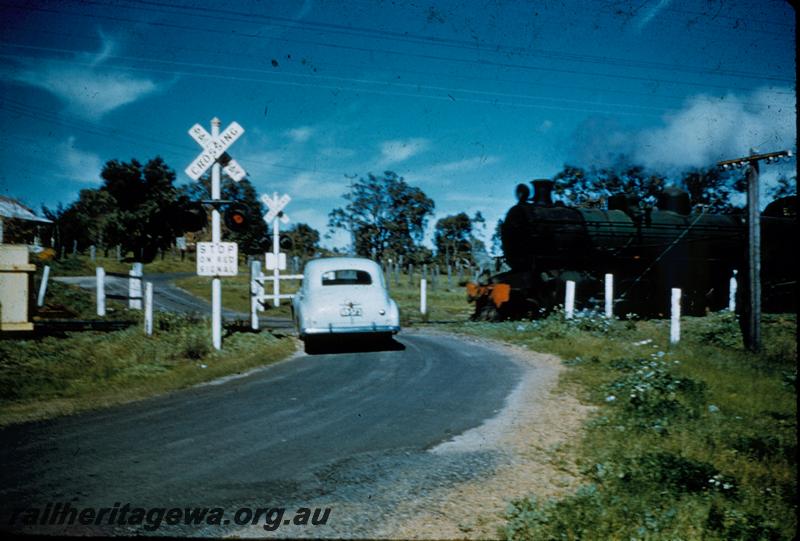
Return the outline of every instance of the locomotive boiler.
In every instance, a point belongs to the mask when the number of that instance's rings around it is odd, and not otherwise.
[[[563,302],[566,280],[576,282],[576,307],[592,307],[602,300],[604,274],[614,274],[615,314],[659,317],[669,314],[671,288],[681,288],[683,312],[690,315],[700,315],[727,307],[730,279],[735,271],[745,269],[746,239],[745,218],[743,213],[717,214],[693,210],[688,193],[676,187],[668,187],[659,195],[656,207],[642,208],[637,198],[626,193],[610,196],[606,209],[568,207],[552,200],[553,181],[535,179],[533,198],[526,184],[517,185],[517,203],[508,212],[500,229],[505,262],[510,270],[491,277],[484,283],[468,284],[468,297],[477,304],[473,318],[494,320],[527,317],[542,317]],[[796,200],[795,196],[773,201],[762,214],[762,287],[764,310],[793,311],[795,275],[791,246],[796,218]]]

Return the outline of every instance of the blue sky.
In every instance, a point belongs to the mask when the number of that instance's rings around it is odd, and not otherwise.
[[[325,232],[328,211],[340,205],[350,176],[392,169],[435,199],[437,216],[481,210],[492,226],[513,203],[514,184],[553,175],[566,164],[603,166],[619,152],[652,169],[670,174],[746,154],[752,146],[762,151],[796,149],[794,10],[784,1],[659,0],[442,2],[405,0],[239,2],[102,0],[42,2],[0,0],[0,192],[36,208],[71,202],[82,188],[100,185],[99,171],[108,159],[143,161],[160,154],[178,173],[180,184],[191,180],[182,172],[200,150],[186,132],[197,121],[208,128],[212,117],[240,123],[246,131],[230,150],[260,193],[290,193],[289,217]],[[796,164],[764,167],[767,184]],[[337,234],[325,244],[342,246],[348,237]]]

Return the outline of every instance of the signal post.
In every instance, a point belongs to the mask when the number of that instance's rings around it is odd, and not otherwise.
[[[221,349],[222,335],[221,276],[235,276],[238,272],[238,244],[221,242],[221,228],[219,207],[230,202],[221,200],[221,170],[237,183],[247,175],[236,161],[230,158],[226,151],[245,131],[237,122],[232,122],[221,134],[219,130],[221,123],[216,116],[211,122],[211,134],[197,123],[187,133],[204,149],[185,170],[186,174],[194,180],[198,180],[211,167],[211,200],[203,202],[212,205],[212,241],[208,243],[198,242],[197,259],[197,274],[203,276],[212,276],[212,342],[215,349]],[[225,163],[224,169],[220,161]]]

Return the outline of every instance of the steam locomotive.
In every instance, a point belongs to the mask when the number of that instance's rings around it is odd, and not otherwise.
[[[614,314],[659,317],[669,314],[671,288],[682,289],[682,312],[691,316],[727,308],[730,279],[738,269],[741,284],[746,258],[746,238],[745,217],[743,213],[719,214],[693,211],[688,193],[676,187],[668,187],[660,194],[655,208],[642,208],[637,198],[629,194],[612,195],[608,200],[607,210],[571,207],[552,201],[552,180],[535,180],[533,198],[526,184],[517,185],[517,203],[508,212],[500,229],[505,262],[511,270],[492,276],[484,282],[467,284],[468,297],[476,304],[474,319],[493,320],[542,317],[564,302],[565,283],[568,279],[576,282],[576,308],[597,306],[602,300],[604,274],[614,275]],[[766,207],[761,218],[762,258],[762,304],[764,311],[795,311],[796,267],[794,263],[794,235],[796,220],[796,195],[775,200]]]

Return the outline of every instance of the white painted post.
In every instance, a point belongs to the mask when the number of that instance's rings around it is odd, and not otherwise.
[[[427,302],[426,296],[427,284],[427,280],[423,277],[420,282],[420,313],[424,316],[427,312]]]
[[[103,267],[96,267],[96,314],[101,317],[106,315],[106,306],[105,283],[105,272]]]
[[[572,319],[574,311],[575,287],[575,282],[571,280],[567,280],[566,283],[565,308],[565,319]]]
[[[679,342],[680,338],[680,309],[681,290],[678,288],[671,288],[671,312],[670,335],[670,343],[675,344]]]
[[[733,270],[733,275],[730,279],[729,286],[729,302],[728,309],[731,313],[736,311],[736,305],[737,281],[736,276],[739,270]]]
[[[252,260],[250,267],[250,283],[251,305],[251,329],[255,330],[259,330],[259,323],[258,310],[259,302],[258,298],[260,291],[259,285],[256,280],[261,273],[261,263],[257,260]]]
[[[96,246],[94,245],[90,245],[90,259],[93,263],[96,259]]]
[[[37,306],[41,307],[44,305],[44,301],[46,293],[48,280],[49,279],[50,267],[47,265],[45,265],[43,271],[42,282],[41,282],[37,300]]]
[[[118,245],[116,245],[116,257],[117,261],[121,261],[122,257],[121,251],[121,247],[118,243]]]
[[[144,331],[147,336],[151,336],[153,332],[153,286],[152,282],[145,282],[144,309]]]
[[[143,275],[143,264],[138,262],[134,262],[132,270],[129,271],[129,292],[129,309],[142,310],[142,282],[141,278]]]
[[[280,251],[279,242],[279,218],[276,217],[273,221],[273,252],[275,259],[275,265],[273,271],[274,280],[273,281],[273,291],[274,295],[273,304],[275,307],[279,307],[280,284],[279,273],[280,275],[279,255]],[[277,200],[277,192],[275,195]]]
[[[212,305],[220,308],[216,310],[212,310],[212,342],[215,349],[220,350],[222,337],[221,332],[222,324],[221,317],[221,281],[218,277],[212,280]]]
[[[613,317],[613,274],[605,274],[605,317],[609,319]]]
[[[220,350],[222,337],[221,328],[221,281],[219,277],[212,278],[212,342],[215,349]],[[218,161],[215,160],[212,169],[211,200],[220,200],[220,175],[221,167]],[[212,211],[212,242],[217,243],[221,242],[221,233],[220,214],[218,209],[215,206]],[[211,134],[214,139],[218,138],[219,134],[219,130],[221,122],[219,118],[215,117],[211,121],[212,129]]]

